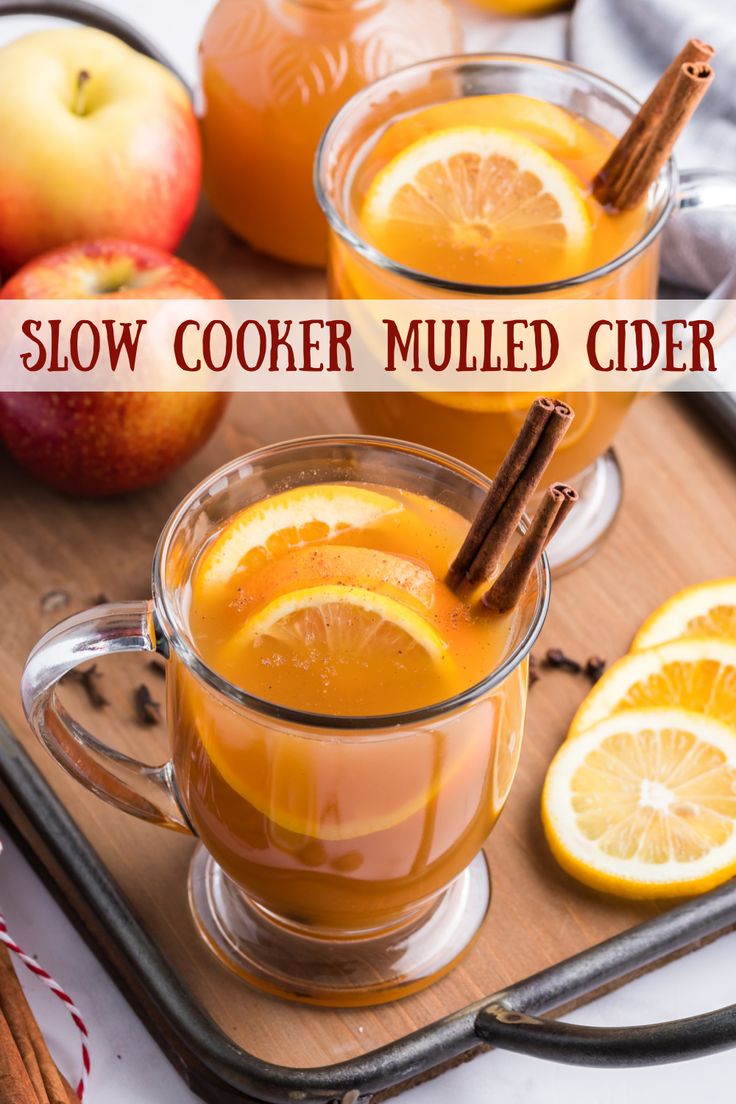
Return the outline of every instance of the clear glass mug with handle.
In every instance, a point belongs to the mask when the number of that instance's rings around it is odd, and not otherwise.
[[[527,695],[528,655],[545,619],[549,594],[548,567],[542,561],[514,619],[512,633],[497,664],[481,681],[447,700],[402,713],[380,715],[381,682],[391,671],[376,671],[376,716],[321,715],[261,700],[226,680],[206,663],[189,624],[190,580],[200,552],[236,513],[287,489],[328,482],[378,485],[421,494],[472,519],[489,480],[461,463],[418,446],[357,436],[313,438],[266,447],[225,465],[191,492],[165,525],[153,560],[152,600],[100,606],[62,621],[41,640],[29,656],[22,680],[22,698],[30,725],[57,761],[84,786],[126,813],[199,837],[190,872],[190,900],[195,922],[212,949],[233,969],[265,991],[317,1003],[349,1006],[380,1002],[418,990],[450,969],[475,938],[486,913],[491,889],[482,847],[506,801],[518,763]],[[167,659],[167,721],[172,758],[160,767],[140,763],[101,742],[69,714],[57,697],[57,686],[68,670],[107,654],[156,651]],[[239,772],[235,782],[214,751],[213,735],[238,754]]]
[[[697,209],[736,211],[736,176],[716,170],[698,169],[679,173],[673,160],[668,161],[651,190],[643,213],[620,248],[614,220],[594,231],[606,235],[594,251],[600,263],[587,272],[531,284],[483,285],[439,277],[392,260],[369,242],[359,212],[371,181],[395,152],[397,125],[411,124],[415,113],[469,102],[468,125],[482,125],[482,97],[518,95],[551,104],[552,114],[533,120],[540,130],[580,118],[596,134],[599,128],[613,136],[623,134],[639,106],[632,96],[601,76],[565,62],[508,54],[459,55],[417,64],[385,77],[353,97],[337,114],[323,137],[315,169],[316,192],[330,225],[329,281],[332,296],[347,300],[437,300],[449,297],[512,301],[533,298],[652,300],[657,298],[662,230],[676,212]],[[362,431],[410,439],[454,455],[492,476],[515,434],[534,395],[506,393],[435,393],[409,389],[403,391],[352,393],[347,397]],[[575,421],[549,467],[549,478],[574,483],[581,500],[548,549],[553,570],[577,565],[593,552],[615,518],[622,496],[621,472],[611,445],[635,397],[635,391],[571,391],[563,396],[576,411]],[[436,126],[459,125],[459,115],[452,123],[438,114]],[[725,284],[711,298],[729,296]],[[554,115],[562,107],[569,115]]]

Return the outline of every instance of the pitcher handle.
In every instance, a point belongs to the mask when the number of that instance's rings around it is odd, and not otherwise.
[[[150,766],[102,743],[69,714],[57,698],[57,685],[67,673],[82,664],[122,652],[166,652],[165,646],[158,643],[151,602],[133,601],[102,605],[67,618],[44,635],[29,654],[21,680],[21,696],[26,716],[32,729],[57,762],[81,784],[114,806],[141,819],[179,831],[193,831],[179,797],[171,761],[159,766]]]

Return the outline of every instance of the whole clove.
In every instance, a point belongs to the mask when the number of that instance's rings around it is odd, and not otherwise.
[[[86,668],[74,668],[62,677],[62,682],[73,682],[79,684],[94,709],[101,709],[109,705],[109,701],[99,688],[99,683],[103,676],[97,669],[96,663]]]
[[[148,726],[160,724],[162,719],[162,715],[160,703],[156,702],[153,698],[147,685],[143,683],[136,688],[134,695],[134,699],[139,721],[143,726]]]
[[[110,600],[106,593],[101,592],[92,600],[92,605],[95,606],[109,604]]]
[[[606,668],[606,660],[596,654],[588,658],[585,665],[584,673],[590,680],[594,684],[601,678]]]
[[[164,663],[157,659],[150,659],[147,665],[150,671],[160,678],[166,678],[166,667]]]
[[[582,672],[583,668],[579,662],[565,654],[561,648],[551,648],[547,650],[544,661],[546,666],[552,669],[558,669],[573,674],[578,674]]]

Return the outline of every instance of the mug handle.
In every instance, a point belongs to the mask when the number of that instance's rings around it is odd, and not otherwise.
[[[146,652],[167,654],[167,647],[157,639],[152,602],[132,601],[102,605],[65,619],[44,635],[29,654],[21,680],[21,697],[27,719],[32,729],[57,762],[80,783],[113,806],[146,821],[182,832],[194,832],[178,794],[171,760],[159,767],[147,765],[103,744],[69,714],[57,698],[57,685],[66,674],[81,664],[122,652]]]
[[[46,16],[71,21],[115,35],[130,47],[160,63],[175,74],[192,96],[188,83],[171,62],[159,49],[155,44],[126,20],[103,8],[86,0],[0,0],[0,15],[31,15]]]
[[[691,211],[722,211],[736,216],[736,173],[728,170],[696,168],[681,170],[676,206],[678,212],[685,214]],[[708,304],[716,300],[727,300],[736,297],[736,265],[730,270],[717,286],[702,302]]]

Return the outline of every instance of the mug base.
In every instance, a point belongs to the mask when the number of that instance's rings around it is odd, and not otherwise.
[[[250,900],[200,844],[196,850],[189,871],[189,902],[198,931],[224,964],[256,988],[277,996],[302,1003],[345,1008],[380,1004],[413,994],[434,982],[452,969],[473,943],[486,916],[490,901],[490,874],[483,852],[418,915],[391,929],[339,938],[313,934],[304,928],[287,927]]]
[[[619,462],[613,449],[609,449],[571,483],[579,493],[579,501],[549,545],[547,551],[551,569],[554,576],[558,577],[580,565],[593,555],[615,520],[622,502],[623,492],[623,479]]]

